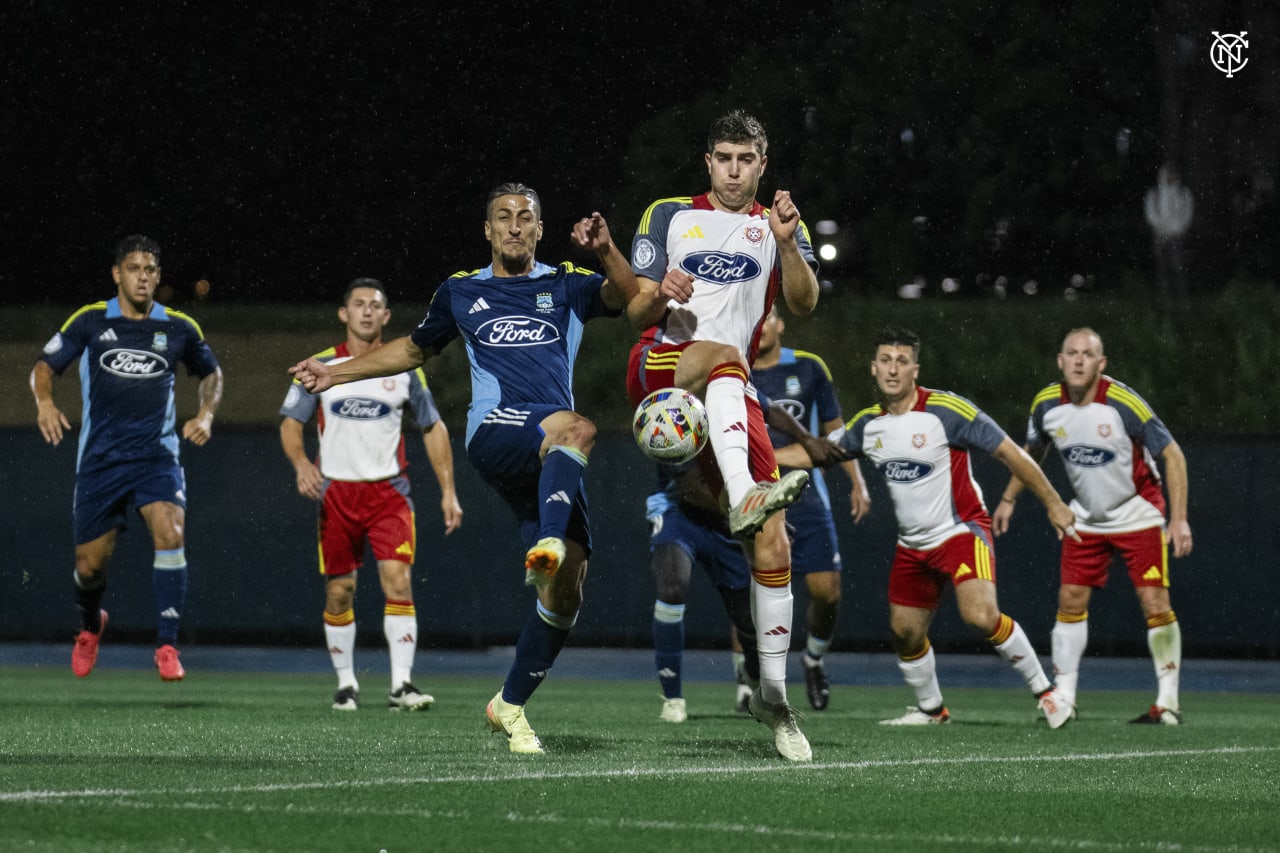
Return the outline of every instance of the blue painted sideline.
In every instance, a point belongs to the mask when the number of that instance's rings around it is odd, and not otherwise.
[[[322,648],[211,646],[183,647],[181,660],[192,677],[202,671],[331,674],[329,658]],[[1194,692],[1280,693],[1280,660],[1184,659],[1181,689]],[[560,655],[552,677],[577,679],[653,680],[656,685],[652,651],[642,649],[577,648],[570,646]],[[500,683],[514,658],[514,647],[498,645],[481,651],[420,649],[414,669],[414,680],[429,685],[433,675],[489,676]],[[1022,682],[997,655],[939,655],[939,677],[945,687],[1018,687]],[[831,652],[826,659],[829,678],[836,685],[897,686],[903,684],[892,654]],[[1155,676],[1148,658],[1087,657],[1081,674],[1089,689],[1126,690],[1154,689]],[[71,643],[60,644],[40,643],[0,643],[0,666],[69,668]],[[685,652],[684,673],[686,681],[732,681],[730,653],[699,649]],[[98,669],[149,669],[153,667],[151,646],[102,644]],[[376,647],[360,647],[355,654],[359,673],[375,675],[388,673],[386,651]],[[789,676],[793,682],[802,683],[798,652],[790,655]]]

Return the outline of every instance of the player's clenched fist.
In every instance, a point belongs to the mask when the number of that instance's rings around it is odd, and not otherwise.
[[[327,366],[315,358],[309,358],[289,368],[288,372],[310,393],[320,393],[333,385]]]

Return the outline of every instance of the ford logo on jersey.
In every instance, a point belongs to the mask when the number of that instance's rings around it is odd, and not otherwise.
[[[753,279],[759,276],[761,271],[759,263],[752,257],[742,254],[731,254],[720,252],[703,252],[690,254],[680,262],[680,268],[699,279],[716,284],[729,284]]]
[[[382,401],[368,398],[356,397],[347,397],[333,402],[330,406],[330,411],[336,416],[341,418],[370,420],[382,418],[390,414],[392,410],[390,405]]]
[[[918,481],[926,477],[933,469],[932,465],[914,460],[904,459],[891,459],[884,462],[879,466],[882,473],[890,483],[910,483]]]
[[[100,357],[99,362],[103,369],[117,376],[128,378],[153,378],[163,375],[168,367],[168,362],[156,353],[127,349],[115,349],[104,352]]]
[[[490,346],[505,347],[533,346],[554,343],[560,339],[559,330],[555,325],[543,319],[520,316],[508,316],[487,321],[479,326],[476,331],[476,336],[479,341]]]
[[[1074,445],[1063,449],[1062,454],[1066,462],[1084,467],[1098,467],[1108,464],[1116,458],[1116,453],[1112,450],[1085,445]]]

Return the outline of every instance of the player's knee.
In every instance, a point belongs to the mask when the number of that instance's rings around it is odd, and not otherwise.
[[[573,418],[568,419],[558,431],[553,443],[572,447],[588,454],[593,447],[597,432],[596,426],[591,420],[576,414]]]

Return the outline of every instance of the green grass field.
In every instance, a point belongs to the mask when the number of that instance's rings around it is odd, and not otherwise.
[[[1259,851],[1280,849],[1280,731],[1272,695],[1195,693],[1183,697],[1188,724],[1180,728],[1124,724],[1151,700],[1147,692],[1102,691],[1086,694],[1082,718],[1049,732],[1024,690],[948,689],[952,725],[902,730],[876,725],[910,702],[905,687],[835,687],[830,710],[809,714],[804,727],[814,747],[815,764],[790,767],[775,756],[767,728],[732,711],[732,684],[693,683],[685,689],[692,718],[682,726],[660,722],[657,685],[650,682],[547,680],[529,707],[529,718],[549,751],[545,756],[515,756],[483,724],[483,706],[502,678],[442,677],[423,681],[438,699],[434,709],[412,715],[381,708],[381,676],[364,684],[365,708],[354,714],[329,711],[332,676],[200,672],[180,684],[161,684],[150,671],[101,670],[79,682],[62,668],[0,668],[0,850],[29,851],[219,851],[646,850],[1008,851],[1012,850],[1159,851]]]

